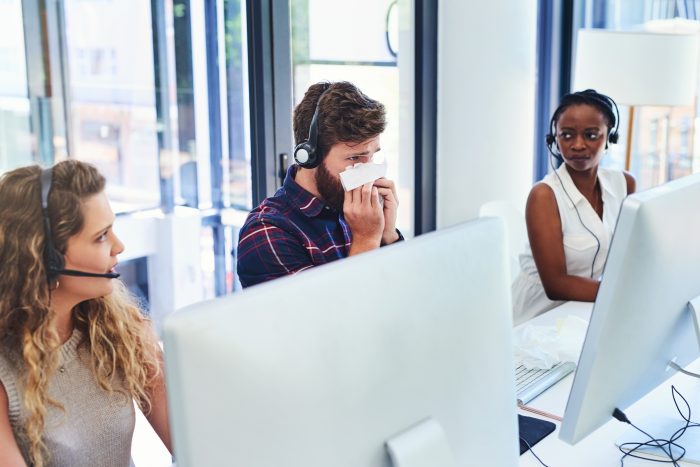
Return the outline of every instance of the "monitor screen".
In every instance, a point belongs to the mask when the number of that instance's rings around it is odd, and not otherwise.
[[[429,419],[436,423],[416,435],[443,432],[437,445],[448,446],[456,466],[477,465],[515,466],[519,459],[511,336],[510,283],[503,225],[499,219],[481,219],[246,289],[241,293],[194,305],[170,315],[163,328],[170,413],[177,467],[223,465],[258,467],[318,467],[339,466],[387,467],[393,465],[384,443]],[[404,460],[413,454],[403,451]],[[406,443],[395,443],[397,450]]]
[[[684,367],[700,355],[695,323],[688,304],[700,294],[700,173],[627,197],[621,209],[588,330],[560,431],[560,438],[570,443],[576,443],[610,420],[615,407],[622,411],[676,372],[668,365],[671,360]]]

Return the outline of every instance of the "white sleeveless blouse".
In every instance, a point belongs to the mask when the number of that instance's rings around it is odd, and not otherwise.
[[[575,186],[564,163],[555,172],[551,172],[540,182],[549,185],[554,193],[561,219],[567,274],[597,279],[601,276],[622,202],[627,194],[626,180],[622,171],[598,168],[598,179],[601,187],[603,204],[603,216],[602,220],[588,201]],[[519,324],[563,303],[562,301],[552,301],[546,295],[528,243],[519,258],[521,270],[512,287],[514,324]],[[596,255],[599,240],[600,248]]]

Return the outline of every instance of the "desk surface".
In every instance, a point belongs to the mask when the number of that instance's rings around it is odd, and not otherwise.
[[[621,454],[614,442],[627,430],[628,426],[611,418],[611,421],[574,446],[570,445],[558,439],[560,423],[555,421],[557,429],[533,448],[535,453],[550,467],[564,466],[569,467],[619,467]],[[694,414],[700,413],[700,380],[678,373],[624,411],[632,422],[642,426],[642,417],[667,416],[676,416],[677,412],[671,396],[671,387],[673,383],[688,401]],[[529,403],[530,407],[546,411],[563,417],[574,374],[571,374]],[[592,303],[568,302],[530,321],[525,324],[554,325],[557,319],[573,315],[589,320],[592,307]],[[542,466],[529,451],[520,456],[519,466],[524,467]],[[655,462],[640,460],[627,457],[624,462],[625,467],[647,467],[660,464]],[[692,442],[700,443],[700,431],[689,430],[678,444],[688,445]],[[700,372],[700,358],[687,367],[690,371]],[[520,414],[550,420],[525,411],[518,410]],[[698,466],[687,462],[679,462],[684,466]],[[694,422],[698,420],[698,415],[693,415]],[[640,432],[640,440],[644,439]]]

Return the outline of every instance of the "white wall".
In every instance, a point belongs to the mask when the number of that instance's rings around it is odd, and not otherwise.
[[[536,0],[511,0],[483,1],[441,0],[438,6],[438,78],[437,155],[437,226],[441,228],[478,216],[479,206],[487,201],[498,199],[510,201],[523,210],[526,197],[532,184],[534,123],[536,19]]]

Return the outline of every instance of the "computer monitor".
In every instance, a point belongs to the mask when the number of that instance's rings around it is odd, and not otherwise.
[[[577,369],[559,435],[565,442],[576,443],[610,420],[614,407],[623,410],[676,372],[668,364],[672,361],[683,367],[700,356],[696,324],[689,303],[700,295],[700,173],[627,197],[623,202]]]
[[[499,219],[481,219],[260,285],[226,297],[193,305],[172,315],[163,323],[168,397],[177,466],[316,467],[377,467],[423,465],[419,459],[428,452],[437,452],[436,457],[427,456],[430,467],[480,465],[515,466],[519,457],[514,385],[510,285],[503,224]],[[393,445],[395,464],[384,445],[400,433],[408,433]],[[444,454],[455,462],[436,462]]]

